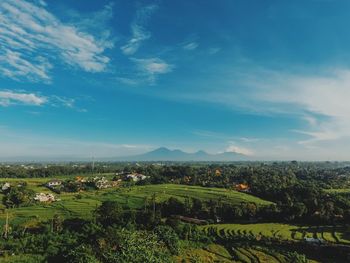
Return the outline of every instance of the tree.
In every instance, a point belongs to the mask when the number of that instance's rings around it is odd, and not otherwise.
[[[289,253],[288,254],[289,262],[294,263],[307,263],[308,261],[308,260],[305,256],[305,255],[300,254],[296,252],[291,252]]]
[[[93,248],[88,245],[82,244],[69,251],[68,255],[66,257],[66,261],[64,262],[71,263],[98,263],[100,262],[95,256],[93,253]]]
[[[159,226],[154,229],[154,233],[159,237],[159,240],[166,244],[167,247],[172,254],[177,255],[179,252],[179,240],[178,236],[174,230],[171,227],[167,226]]]
[[[162,215],[168,216],[173,215],[183,215],[185,212],[185,205],[181,201],[176,198],[172,197],[170,197],[167,201],[163,203],[162,211]]]
[[[25,187],[11,187],[9,191],[3,198],[3,203],[4,203],[6,207],[11,208],[29,205],[33,200],[34,195],[34,191],[30,190]]]
[[[159,240],[157,235],[144,231],[131,231],[123,229],[121,230],[113,228],[107,231],[107,241],[108,247],[103,251],[102,255],[105,262],[114,263],[124,262],[133,263],[154,263],[171,262],[170,255],[165,248],[164,243]]]
[[[118,225],[123,223],[123,210],[119,203],[115,201],[104,201],[101,205],[101,206],[97,208],[96,213],[96,218],[98,222],[105,226],[109,226],[114,224]]]

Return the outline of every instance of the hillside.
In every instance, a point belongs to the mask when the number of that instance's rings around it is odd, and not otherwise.
[[[56,196],[62,200],[49,204],[38,204],[33,206],[23,207],[11,209],[10,214],[11,220],[17,221],[23,223],[27,221],[38,221],[51,218],[55,213],[67,217],[91,217],[92,211],[104,201],[109,200],[117,201],[122,205],[135,209],[143,207],[146,199],[151,200],[154,193],[156,198],[156,202],[164,201],[171,197],[174,197],[183,200],[187,197],[194,198],[198,198],[204,201],[215,200],[221,200],[232,204],[244,202],[253,202],[259,205],[268,205],[273,203],[254,196],[236,191],[219,188],[212,188],[196,186],[179,185],[171,184],[161,184],[157,185],[152,185],[116,188],[94,191],[89,191],[78,193],[63,193]],[[37,192],[46,192],[50,190],[40,185],[45,181],[42,179],[17,179],[16,182],[22,181],[28,181],[28,186]],[[0,214],[0,220],[3,221],[6,214]]]

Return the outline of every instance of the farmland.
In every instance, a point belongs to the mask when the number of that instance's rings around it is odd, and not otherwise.
[[[242,245],[225,248],[224,246],[215,244],[211,244],[204,248],[193,248],[185,250],[181,256],[175,257],[177,263],[178,262],[192,262],[196,260],[200,262],[216,263],[214,262],[231,263],[288,263],[293,262],[293,254],[286,250],[267,249],[261,246],[242,246]],[[319,261],[313,260],[308,260],[308,263],[316,263]]]
[[[275,223],[265,223],[261,224],[227,224],[207,225],[200,228],[207,233],[215,234],[222,238],[228,238],[236,236],[247,237],[251,237],[255,239],[259,239],[263,237],[279,240],[290,241],[296,241],[294,242],[302,241],[306,238],[313,238],[323,240],[330,243],[345,244],[350,244],[350,237],[343,234],[346,229],[342,226],[313,226],[309,227]]]
[[[0,259],[5,262],[67,262],[67,258],[86,256],[84,263],[90,257],[99,259],[91,262],[115,262],[116,249],[121,248],[129,254],[118,254],[118,262],[149,262],[144,258],[155,256],[162,259],[156,262],[231,262],[235,263],[346,262],[350,251],[350,235],[348,221],[350,214],[347,179],[343,176],[320,179],[318,174],[310,172],[309,177],[304,175],[305,170],[293,164],[284,164],[235,166],[231,165],[168,165],[128,164],[109,167],[103,164],[96,167],[107,167],[105,171],[97,172],[76,170],[70,167],[53,166],[25,169],[17,167],[3,167],[4,173],[13,176],[0,179],[1,190],[0,223],[5,238],[1,240]],[[37,199],[39,192],[41,197],[54,196],[49,200]],[[25,173],[43,176],[23,178]],[[21,178],[14,178],[17,171],[21,171]],[[327,174],[333,171],[331,167]]]
[[[324,191],[328,193],[339,194],[350,194],[350,188],[341,188],[339,189],[327,189]]]
[[[220,200],[223,202],[238,204],[242,202],[252,202],[262,206],[272,204],[272,203],[245,193],[237,192],[238,191],[216,188],[208,188],[196,186],[191,186],[168,184],[162,184],[160,185],[151,185],[113,188],[75,193],[62,193],[56,196],[61,200],[56,202],[44,204],[39,203],[32,206],[25,206],[8,210],[10,219],[14,223],[22,223],[26,222],[30,224],[39,220],[46,220],[51,218],[55,215],[60,215],[64,217],[79,217],[90,218],[94,210],[104,201],[112,200],[117,202],[132,209],[138,209],[143,207],[146,202],[151,200],[154,196],[156,202],[162,202],[173,196],[182,201],[187,197],[198,198],[204,201],[215,200]],[[43,184],[49,180],[48,178],[30,179],[0,179],[4,182],[17,183],[27,181],[27,187],[37,192],[51,192]],[[1,213],[0,218],[3,222],[5,218],[5,213]]]

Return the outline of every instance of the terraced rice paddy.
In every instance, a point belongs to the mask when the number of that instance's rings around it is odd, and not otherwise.
[[[293,261],[287,251],[281,250],[269,249],[264,247],[256,246],[244,247],[240,246],[227,249],[222,246],[216,244],[212,244],[206,247],[194,249],[188,249],[183,252],[180,256],[176,256],[175,259],[176,262],[203,262],[214,263],[218,262],[245,263],[289,263]],[[318,262],[309,259],[308,263],[316,263]]]
[[[292,262],[292,260],[288,254],[284,251],[276,251],[270,250],[266,248],[254,246],[252,247],[238,247],[232,248],[233,257],[235,261],[233,262],[250,263],[288,263]],[[310,263],[316,263],[316,261],[312,260],[307,261]]]
[[[246,262],[251,263],[249,262],[266,263],[274,263],[287,262],[287,261],[286,257],[278,253],[278,257],[274,255],[269,254],[256,248],[233,248],[233,252],[236,258],[241,262]]]
[[[119,202],[122,205],[134,209],[142,208],[146,202],[150,202],[155,194],[156,202],[161,202],[173,197],[183,200],[187,197],[194,198],[198,198],[204,201],[215,200],[231,203],[253,202],[259,205],[267,205],[272,203],[262,199],[243,193],[231,190],[216,188],[209,188],[194,186],[167,184],[162,184],[158,185],[154,185],[127,187],[114,188],[76,193],[67,193],[55,194],[59,201],[48,204],[35,204],[31,206],[6,210],[9,214],[12,223],[31,221],[29,223],[34,221],[51,219],[55,215],[60,215],[63,217],[78,217],[91,218],[93,211],[104,201],[111,200]],[[42,185],[51,179],[49,178],[33,179],[3,179],[0,181],[8,181],[13,184],[23,181],[27,182],[27,187],[37,192],[49,192],[51,191]],[[0,213],[0,224],[5,218],[5,212]]]
[[[209,225],[201,227],[204,232],[216,235],[222,238],[238,237],[241,236],[254,238],[258,240],[263,237],[277,239],[287,241],[300,241],[307,237],[312,238],[318,238],[330,243],[350,244],[350,237],[344,234],[345,230],[344,226],[333,226],[311,227],[304,227],[286,224],[268,223],[262,224],[225,224]]]
[[[323,190],[328,193],[339,194],[350,194],[350,188],[345,188],[341,189],[329,189]]]
[[[268,205],[273,203],[262,199],[248,194],[232,190],[225,189],[221,188],[212,188],[208,187],[192,186],[173,184],[163,184],[159,185],[155,185],[139,186],[126,189],[121,188],[119,194],[124,196],[137,197],[141,198],[150,197],[155,193],[157,200],[162,201],[166,200],[171,197],[175,197],[183,201],[187,197],[192,198],[196,198],[200,199],[204,201],[209,201],[209,200],[225,202],[233,204],[238,204],[242,202],[252,202],[258,205]]]

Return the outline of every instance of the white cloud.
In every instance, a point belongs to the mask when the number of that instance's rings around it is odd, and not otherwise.
[[[43,81],[48,82],[50,78],[49,71],[52,66],[52,62],[58,57],[65,63],[89,72],[99,72],[105,70],[110,59],[103,54],[105,50],[112,47],[114,44],[106,39],[98,39],[93,35],[85,32],[76,26],[69,24],[65,24],[47,10],[45,2],[35,4],[22,0],[4,0],[0,2],[0,43],[2,47],[0,51],[1,61],[0,59],[1,74],[17,80],[22,79],[33,81]]]
[[[238,139],[240,139],[240,140],[246,143],[250,143],[257,142],[261,140],[260,138],[252,138],[242,137]]]
[[[34,82],[39,81],[50,82],[49,70],[53,67],[45,58],[41,57],[36,57],[33,62],[22,57],[21,53],[9,50],[8,48],[2,55],[0,51],[0,59],[3,63],[0,62],[0,65],[6,62],[6,65],[2,65],[0,69],[0,73],[5,76],[16,80],[20,80],[22,78],[26,78],[29,80]]]
[[[236,145],[231,143],[226,149],[226,152],[233,152],[241,154],[248,156],[250,156],[254,155],[254,151],[248,148],[243,147],[239,146]]]
[[[195,49],[200,45],[196,42],[192,42],[185,44],[183,47],[183,49],[188,50],[193,50]]]
[[[322,75],[308,76],[304,76],[280,74],[276,74],[271,78],[267,77],[259,86],[255,95],[260,100],[271,103],[284,104],[284,107],[289,107],[289,112],[298,111],[302,111],[311,113],[313,114],[303,115],[300,117],[307,121],[310,126],[310,130],[300,131],[312,137],[312,141],[334,140],[343,138],[350,137],[350,121],[349,117],[350,111],[350,70],[344,70],[336,69],[328,72]],[[315,115],[321,116],[318,119]]]
[[[216,54],[216,53],[220,52],[221,48],[216,47],[214,48],[210,48],[209,50],[209,54],[212,55]]]
[[[24,104],[28,105],[39,106],[45,104],[48,100],[46,97],[34,94],[35,93],[25,93],[21,92],[5,91],[0,91],[0,105],[3,106],[7,106],[17,104]]]
[[[150,5],[141,8],[137,10],[135,19],[134,20],[131,25],[132,36],[131,38],[127,43],[127,44],[121,47],[122,52],[126,55],[131,55],[135,53],[140,47],[143,41],[147,40],[151,37],[151,33],[146,30],[145,28],[145,24],[149,18],[158,7],[157,5]]]
[[[129,78],[121,77],[117,77],[116,80],[122,83],[127,85],[134,86],[138,84],[139,84],[138,80]]]
[[[0,106],[5,107],[17,105],[21,105],[38,106],[48,105],[52,107],[63,107],[72,109],[76,110],[80,112],[86,112],[86,109],[78,108],[75,104],[76,100],[72,98],[65,97],[53,95],[49,96],[45,96],[38,94],[30,92],[22,91],[0,90]]]
[[[169,64],[162,60],[158,58],[138,59],[134,58],[130,59],[135,62],[137,67],[141,73],[142,74],[146,76],[149,81],[153,83],[155,81],[156,75],[163,74],[171,72],[174,66],[170,64]]]
[[[317,73],[311,74],[307,74],[307,69],[304,69],[302,74],[298,73],[293,74],[256,68],[252,67],[246,70],[226,70],[224,74],[218,69],[215,73],[215,80],[211,79],[213,76],[209,74],[206,80],[207,84],[199,85],[200,91],[191,89],[185,90],[176,97],[178,99],[197,100],[224,105],[235,109],[255,114],[287,116],[293,116],[305,122],[305,126],[300,132],[300,126],[298,132],[307,135],[311,138],[310,142],[348,138],[350,144],[350,100],[350,70],[337,68],[321,70]],[[211,88],[215,83],[215,89]]]
[[[75,99],[71,98],[62,97],[60,96],[52,95],[50,98],[50,102],[51,106],[58,107],[63,106],[67,108],[75,108]]]
[[[267,143],[261,141],[253,143],[261,145],[259,152],[254,144],[254,148],[259,156],[278,159],[339,160],[349,159],[350,137],[350,70],[338,67],[328,68],[309,69],[304,67],[293,67],[288,69],[289,73],[284,69],[283,71],[269,70],[259,68],[246,61],[244,65],[233,67],[223,66],[222,68],[218,67],[212,74],[209,70],[204,80],[188,81],[187,85],[177,85],[177,90],[172,93],[163,95],[165,98],[178,100],[199,101],[218,104],[228,109],[232,108],[236,111],[261,116],[265,118],[277,118],[275,123],[282,131],[284,123],[279,120],[290,120],[296,125],[294,129],[289,127],[280,134],[278,138],[268,135],[264,136],[271,139]],[[285,143],[288,150],[280,157],[281,151],[272,147],[277,144]],[[242,139],[241,143],[248,143]]]

